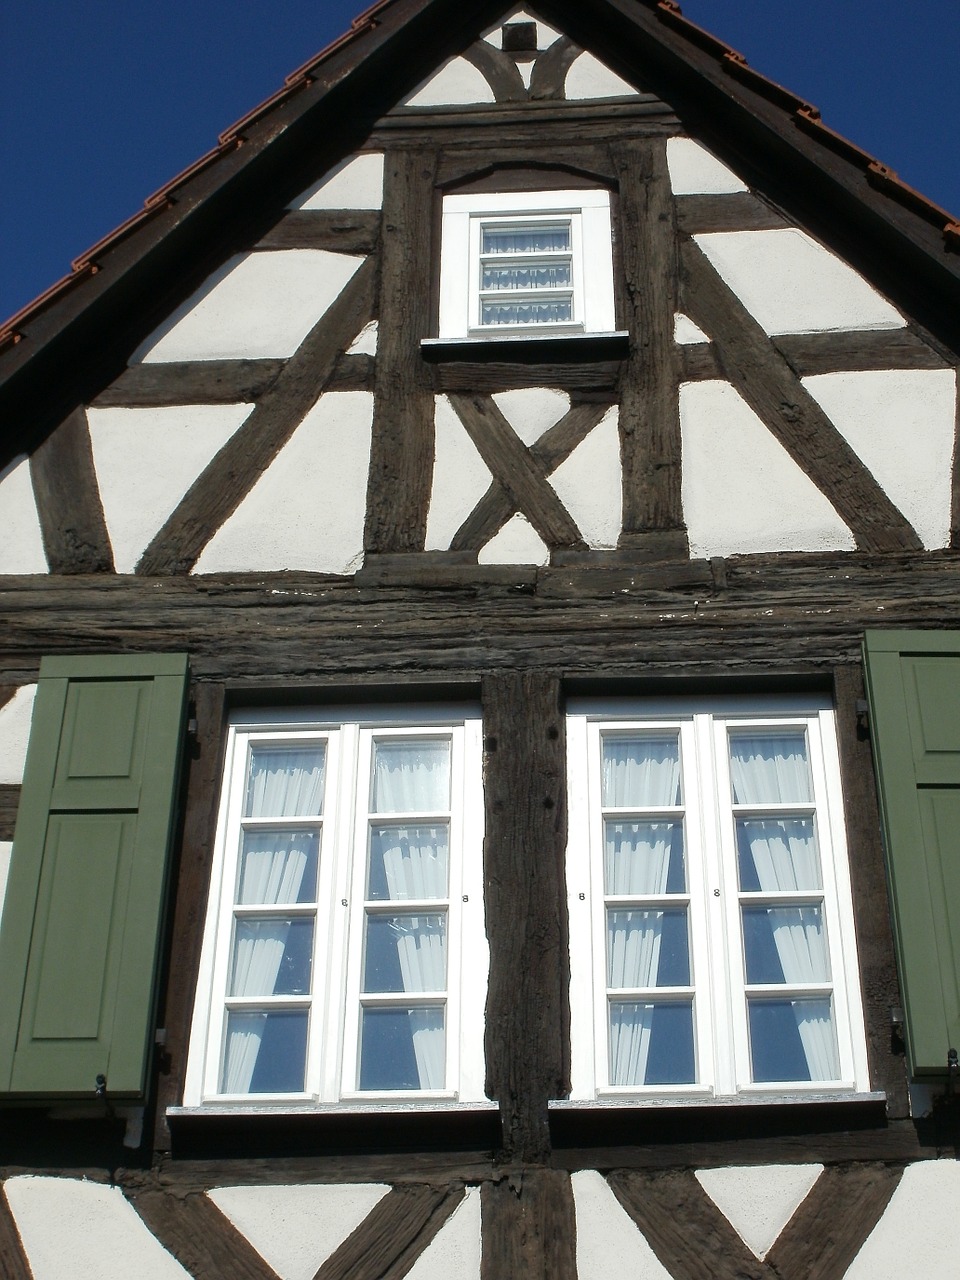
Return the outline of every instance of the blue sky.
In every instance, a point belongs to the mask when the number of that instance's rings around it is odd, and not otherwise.
[[[285,76],[347,28],[365,0],[195,0],[31,0],[17,5],[9,0],[0,20],[0,322],[69,270],[69,262],[139,208],[146,197],[214,144],[219,133],[282,84]],[[754,66],[819,106],[827,122],[871,152],[932,199],[960,215],[960,174],[955,124],[960,117],[960,24],[955,0],[682,0],[685,15],[738,48]]]

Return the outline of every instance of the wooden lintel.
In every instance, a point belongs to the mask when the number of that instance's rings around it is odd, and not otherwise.
[[[560,361],[554,364],[529,364],[498,362],[445,362],[433,366],[434,384],[438,391],[455,391],[493,393],[507,390],[531,387],[552,387],[570,391],[596,391],[608,394],[614,391],[618,384],[621,366],[620,360],[611,360],[570,364]]]

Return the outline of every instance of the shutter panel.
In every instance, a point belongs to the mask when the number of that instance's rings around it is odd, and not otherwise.
[[[868,632],[864,640],[872,742],[877,775],[905,1014],[909,1062],[914,1076],[946,1075],[948,1049],[960,1046],[960,632],[890,632]]]
[[[172,833],[187,682],[187,659],[183,654],[109,657],[44,659],[41,669],[0,934],[0,1091],[23,1095],[92,1095],[98,1074],[105,1076],[110,1096],[142,1095],[152,1039],[156,971],[169,848]]]

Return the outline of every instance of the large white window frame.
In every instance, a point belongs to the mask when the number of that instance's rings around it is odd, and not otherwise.
[[[443,198],[441,250],[439,340],[506,340],[535,336],[596,335],[613,333],[615,326],[610,192],[600,189],[449,195]],[[569,299],[569,316],[554,320],[545,319],[504,323],[484,322],[484,301],[540,302],[545,306],[558,298]],[[484,289],[484,269],[502,267],[564,269],[570,276],[558,286],[535,282],[491,292]],[[485,252],[485,233],[511,233],[559,232],[564,243],[540,249],[522,249],[493,256]]]
[[[484,1103],[483,1020],[489,957],[483,922],[481,725],[478,707],[446,706],[335,708],[237,713],[229,725],[214,860],[184,1094],[184,1106],[340,1106]],[[255,1017],[276,1012],[307,1016],[303,1087],[253,1091],[253,1070],[233,1073],[233,1081],[249,1078],[244,1088],[228,1088],[228,1017],[238,1011]],[[392,1012],[433,1024],[433,1057],[438,1060],[436,1022],[442,1022],[443,1064],[436,1079],[423,1083],[430,1070],[416,1048],[419,1084],[363,1085],[361,1039],[366,1013]],[[278,917],[285,940],[283,966],[290,958],[288,921],[313,923],[308,990],[278,995],[236,995],[240,929],[250,933]],[[251,761],[257,750],[323,750],[325,762],[321,811],[292,817],[250,818]],[[260,827],[298,830],[320,839],[316,889],[305,902],[293,901],[289,889],[263,891],[250,906],[242,883],[244,851]],[[405,865],[409,883],[376,888],[367,867],[377,830],[390,827],[447,829],[447,883],[419,879],[415,894],[409,860]],[[373,756],[381,747],[440,752],[448,760],[449,798],[422,806],[378,802]],[[400,991],[364,976],[378,944],[367,940],[372,929],[380,935],[379,953],[399,965],[403,984]],[[421,955],[424,933],[445,941],[445,984],[425,983],[425,974],[438,974],[437,961]],[[412,951],[403,952],[404,918],[418,932]],[[278,986],[275,969],[265,980]],[[420,967],[409,987],[411,965]]]
[[[567,721],[570,801],[567,865],[570,921],[573,1100],[752,1100],[866,1092],[868,1071],[834,714],[827,700],[787,697],[655,701],[573,700]],[[690,1006],[694,1049],[692,1078],[669,1084],[615,1081],[613,1005],[631,1000],[646,1010],[671,1002],[676,1010]],[[804,1001],[830,1001],[836,1041],[836,1070],[814,1079],[763,1079],[760,1021],[764,1010]],[[681,793],[662,805],[603,810],[600,747],[605,737],[675,737],[679,745]],[[617,929],[608,912],[634,912],[648,922],[656,912],[687,918],[689,972],[674,986],[649,986],[622,992],[614,981]],[[657,892],[613,894],[604,870],[606,821],[682,824],[686,880],[656,885]],[[812,790],[807,803],[745,805],[734,800],[730,743],[737,739],[803,734]],[[822,879],[815,889],[808,875],[801,889],[743,887],[737,846],[752,821],[812,823]],[[792,982],[760,983],[745,970],[745,920],[764,921],[759,931],[782,938],[788,920],[826,946],[829,968],[817,982]],[[751,1045],[751,1016],[756,1017],[757,1058]],[[661,914],[657,946],[665,935]]]

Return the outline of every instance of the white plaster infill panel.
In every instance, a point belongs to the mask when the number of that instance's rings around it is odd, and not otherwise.
[[[315,210],[333,209],[340,210],[378,210],[382,208],[383,192],[384,157],[382,153],[366,153],[346,159],[313,187],[303,193],[287,207],[292,209]]]
[[[885,1212],[846,1273],[846,1280],[903,1280],[907,1277],[942,1280],[960,1275],[960,1214],[956,1211],[960,1201],[960,1164],[953,1158],[913,1164],[907,1168]]]
[[[689,534],[691,557],[705,557],[783,551],[854,550],[855,539],[836,511],[729,383],[717,381],[681,385],[680,396],[683,470],[682,490],[684,514]]]
[[[359,333],[347,350],[347,355],[359,354],[376,355],[378,346],[378,321],[370,321]]]
[[[696,1177],[707,1194],[759,1260],[763,1260],[823,1172],[823,1164],[779,1165],[751,1167],[732,1167],[697,1171]]]
[[[481,1260],[481,1209],[479,1187],[467,1188],[465,1197],[454,1213],[407,1274],[407,1280],[479,1280]]]
[[[524,444],[531,446],[551,427],[555,425],[570,409],[570,394],[547,388],[522,388],[494,394],[492,398]]]
[[[951,511],[951,479],[957,399],[957,379],[954,369],[936,370],[890,370],[818,375],[803,379],[805,385],[890,498],[911,523],[927,550],[949,546]]]
[[[576,522],[584,539],[592,549],[611,549],[617,547],[622,525],[622,472],[617,407],[612,407],[601,421],[550,476],[549,481],[566,509]]]
[[[374,397],[369,392],[336,392],[323,395],[238,508],[210,541],[194,568],[195,573],[301,570],[335,574],[353,573],[361,564]]]
[[[379,1184],[216,1187],[206,1194],[282,1280],[312,1280],[321,1266],[356,1228],[389,1190],[388,1186]]]
[[[190,1280],[189,1274],[155,1238],[118,1189],[101,1184],[64,1178],[21,1176],[8,1179],[3,1187],[35,1280],[169,1280]]]
[[[899,312],[851,266],[798,229],[785,229],[710,233],[693,237],[716,270],[768,334],[902,328],[906,322]]]
[[[420,86],[402,105],[413,107],[435,107],[485,104],[495,102],[495,95],[487,81],[477,68],[463,57],[456,57],[447,63],[437,72]]]
[[[290,357],[351,280],[364,258],[310,248],[259,252],[232,258],[143,343],[131,359],[131,364],[224,359]]]
[[[156,408],[92,408],[87,411],[95,469],[116,569],[120,573],[132,573],[144,550],[209,463],[254,409],[250,404],[231,405],[199,405]]]
[[[22,784],[37,685],[30,684],[19,687],[11,699],[0,707],[0,784],[17,785]]]
[[[6,887],[8,879],[11,855],[13,846],[12,842],[2,841],[0,844],[0,913],[2,913]]]
[[[492,482],[491,474],[446,396],[436,399],[435,424],[435,453],[433,481],[426,530],[425,550],[448,550],[457,531],[482,498]]]
[[[673,191],[676,195],[699,194],[730,194],[749,190],[747,185],[730,169],[698,143],[689,138],[670,138],[667,142],[667,162]]]
[[[29,461],[26,455],[21,455],[0,471],[0,509],[3,513],[3,537],[0,543],[0,574],[44,574],[49,571],[43,545],[41,529],[30,474]]]
[[[678,344],[686,345],[711,341],[709,336],[684,314],[676,312],[675,319],[675,340]]]
[[[549,549],[525,516],[519,513],[513,516],[503,527],[481,550],[478,557],[478,563],[485,564],[546,565],[549,561]]]
[[[570,101],[596,99],[634,97],[638,96],[638,90],[622,78],[589,52],[585,52],[576,59],[569,69],[565,82],[565,98]]]
[[[548,48],[560,38],[561,33],[552,27],[522,10],[518,10],[509,16],[501,20],[497,27],[488,32],[484,37],[487,42],[498,48],[502,48],[502,29],[504,25],[528,22],[536,22],[537,28],[537,49],[542,51]]]
[[[581,1171],[573,1174],[571,1179],[574,1195],[576,1219],[576,1247],[578,1280],[609,1280],[613,1277],[627,1277],[631,1280],[670,1280],[670,1274],[662,1265],[645,1238],[620,1204],[602,1175],[594,1171]]]

